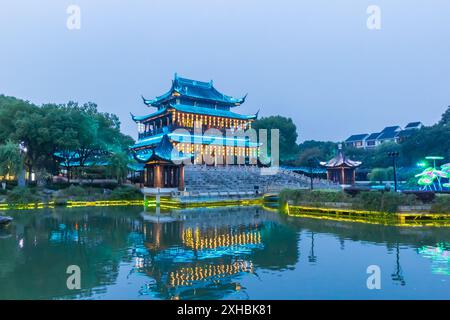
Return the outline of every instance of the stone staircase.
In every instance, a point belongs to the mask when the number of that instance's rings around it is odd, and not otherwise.
[[[255,166],[241,166],[237,165],[229,166],[218,166],[190,165],[185,167],[185,183],[186,191],[193,195],[197,194],[206,196],[245,195],[253,195],[257,193],[277,192],[285,188],[305,189],[310,187],[310,179],[306,176],[285,170],[279,169],[275,172],[270,172],[271,168],[259,168]],[[340,186],[327,181],[316,179],[314,181],[314,188],[319,189],[336,189]]]

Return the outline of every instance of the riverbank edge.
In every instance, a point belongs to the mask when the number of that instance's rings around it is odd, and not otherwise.
[[[282,212],[289,216],[300,217],[313,218],[325,220],[346,221],[351,222],[358,222],[372,224],[377,224],[401,226],[431,226],[450,227],[450,214],[445,213],[403,212],[387,212],[363,210],[345,209],[326,207],[322,207],[299,205],[294,205],[288,201],[280,206]]]
[[[263,201],[262,197],[247,199],[219,199],[207,201],[182,201],[168,197],[161,197],[158,204],[155,198],[127,200],[104,200],[82,201],[75,201],[69,200],[62,202],[54,202],[56,201],[23,204],[10,204],[6,203],[0,204],[0,211],[15,210],[26,210],[50,208],[54,208],[58,207],[65,208],[90,207],[133,206],[154,207],[159,206],[166,209],[203,208],[208,208],[230,206],[247,206],[262,205]]]

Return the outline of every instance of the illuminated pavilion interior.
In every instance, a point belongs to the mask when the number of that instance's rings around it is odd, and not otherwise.
[[[196,164],[220,165],[227,164],[256,164],[259,150],[258,143],[243,134],[245,130],[250,129],[253,121],[257,119],[257,114],[251,115],[243,115],[231,111],[231,109],[244,103],[246,97],[234,98],[221,93],[213,86],[213,82],[204,82],[182,78],[175,74],[170,90],[166,93],[151,100],[143,98],[145,106],[157,108],[155,112],[144,116],[131,116],[138,126],[139,139],[131,148],[137,161],[144,164],[144,186],[155,188],[183,188],[183,164],[187,160]]]

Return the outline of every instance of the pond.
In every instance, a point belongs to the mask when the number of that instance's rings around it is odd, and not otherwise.
[[[146,212],[140,207],[105,207],[101,208],[42,209],[34,211],[7,212],[16,219],[9,227],[0,229],[0,299],[446,299],[450,298],[450,228],[419,228],[399,227],[291,217],[258,207],[232,207],[177,210],[170,212]],[[67,286],[67,268],[73,265],[80,267],[81,289],[69,290]],[[368,289],[367,280],[372,275],[367,273],[367,268],[372,265],[379,266],[381,289]]]

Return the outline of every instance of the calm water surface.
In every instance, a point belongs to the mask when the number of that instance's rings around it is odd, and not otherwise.
[[[142,208],[127,207],[123,208],[90,208],[25,211],[8,213],[16,219],[10,227],[0,229],[0,299],[269,299],[450,299],[450,228],[405,228],[327,221],[289,217],[255,207],[186,210],[163,213],[142,212]],[[81,269],[81,290],[69,291],[66,285],[68,265],[78,265]],[[366,283],[368,276],[366,270],[369,265],[378,265],[381,269],[381,290],[368,290]]]

